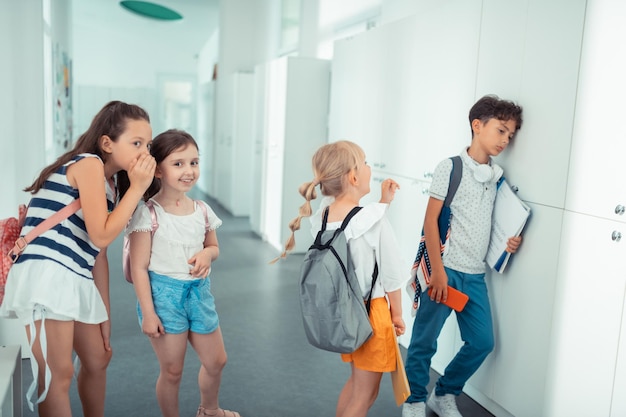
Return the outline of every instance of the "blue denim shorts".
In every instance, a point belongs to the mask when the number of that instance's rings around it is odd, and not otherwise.
[[[214,332],[218,327],[219,321],[215,306],[214,298],[210,291],[210,279],[208,278],[185,281],[176,279],[149,271],[149,275],[153,300],[155,311],[162,323],[166,333],[179,334],[188,331],[200,334],[208,334]],[[142,315],[139,303],[137,303],[137,311],[140,327],[142,322]]]

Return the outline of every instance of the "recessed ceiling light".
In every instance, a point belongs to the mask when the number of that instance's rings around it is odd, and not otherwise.
[[[177,12],[171,9],[154,3],[142,1],[120,1],[120,5],[124,8],[132,12],[145,17],[161,20],[178,20],[183,18],[183,16]]]

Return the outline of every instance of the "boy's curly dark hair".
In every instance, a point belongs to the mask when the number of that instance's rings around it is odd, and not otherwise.
[[[490,119],[495,118],[503,121],[514,120],[516,123],[516,131],[520,129],[522,124],[522,107],[509,100],[504,100],[495,95],[485,95],[474,104],[470,110],[469,115],[470,128],[473,120],[478,119],[485,123]]]

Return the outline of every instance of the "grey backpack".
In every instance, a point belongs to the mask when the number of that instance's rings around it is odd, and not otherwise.
[[[345,218],[340,228],[326,231],[328,208],[324,211],[321,230],[319,231],[313,244],[306,253],[301,269],[300,280],[300,299],[304,329],[309,342],[314,346],[324,350],[342,353],[352,353],[374,334],[368,316],[371,290],[366,304],[359,285],[350,256],[344,231],[350,220],[362,207],[355,207]],[[378,273],[377,263],[375,265],[372,284],[373,289]]]

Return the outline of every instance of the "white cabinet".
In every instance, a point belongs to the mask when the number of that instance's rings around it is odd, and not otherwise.
[[[626,205],[626,182],[621,171],[626,147],[618,124],[626,110],[622,97],[626,92],[626,54],[618,41],[626,38],[626,3],[613,0],[484,0],[476,2],[451,1],[425,5],[415,16],[388,24],[335,45],[329,140],[350,139],[362,145],[373,170],[371,199],[378,199],[381,179],[391,177],[402,183],[388,214],[409,269],[414,256],[426,206],[427,173],[442,159],[458,152],[471,141],[467,112],[475,100],[488,93],[519,102],[524,109],[522,129],[505,153],[497,158],[532,210],[522,246],[502,275],[489,271],[487,279],[494,319],[495,349],[463,390],[497,416],[623,416],[626,412],[623,393],[626,389],[626,215],[616,208]],[[432,366],[440,373],[462,344],[453,316],[442,332]],[[411,328],[407,305],[406,323]],[[408,335],[400,342],[408,345]]]
[[[326,142],[327,132],[330,61],[311,58],[291,57],[283,57],[270,62],[265,68],[267,72],[264,90],[266,99],[257,98],[255,102],[264,104],[263,118],[265,118],[262,144],[264,149],[257,152],[257,165],[263,169],[262,198],[254,199],[258,203],[263,203],[263,207],[253,207],[264,216],[259,220],[260,235],[276,248],[281,249],[290,232],[287,224],[298,215],[298,208],[306,201],[298,192],[299,185],[313,179],[311,159],[315,151]],[[299,233],[294,252],[303,252],[310,246],[311,240],[306,231]],[[264,158],[265,162],[259,162],[258,157]],[[257,119],[256,127],[263,123]]]
[[[354,38],[336,42],[333,61],[329,140],[349,139],[362,146],[372,168],[409,178],[424,179],[424,172],[431,172],[439,161],[458,152],[472,141],[467,114],[474,99],[480,20],[480,0],[453,1],[437,5],[414,16],[376,28]]]
[[[214,195],[214,185],[217,179],[213,176],[215,160],[215,122],[214,118],[215,108],[215,81],[212,80],[199,85],[198,104],[198,129],[197,140],[201,157],[200,168],[200,177],[196,185],[200,189],[205,193],[210,195]]]
[[[380,164],[380,142],[383,137],[383,125],[380,117],[382,91],[384,87],[384,81],[381,77],[381,69],[383,65],[382,52],[385,46],[383,42],[384,38],[380,34],[381,28],[371,30],[353,38],[336,42],[332,62],[330,100],[328,127],[328,137],[330,141],[349,140],[358,144],[362,147],[368,159],[368,163],[374,168],[378,168]]]
[[[626,217],[615,213],[616,205],[626,205],[626,177],[624,173],[624,157],[626,151],[623,128],[619,127],[626,111],[626,104],[623,98],[626,93],[626,51],[621,46],[621,40],[626,39],[626,27],[623,23],[626,15],[626,2],[595,0],[588,3],[582,54],[572,149],[570,157],[571,170],[567,193],[566,209],[624,222]]]
[[[22,417],[22,376],[20,347],[16,345],[10,345],[8,346],[0,346],[0,417]]]
[[[381,194],[381,182],[388,178],[394,179],[400,187],[396,192],[395,197],[387,212],[387,217],[396,235],[401,253],[401,257],[405,264],[410,269],[418,248],[426,206],[429,196],[429,182],[401,177],[377,170],[372,170],[370,194],[362,199],[361,203],[365,204],[372,201],[379,201]]]
[[[387,217],[396,236],[401,257],[408,280],[410,270],[418,248],[428,196],[429,182],[395,176],[378,170],[372,170],[370,193],[360,201],[362,205],[380,200],[381,192],[381,182],[388,178],[393,178],[400,187],[387,212]],[[407,332],[399,338],[399,342],[405,346],[409,345],[413,320],[410,314],[412,301],[403,289],[402,305]],[[444,341],[442,345],[448,345]],[[442,341],[446,338],[442,337]]]
[[[621,237],[626,231],[625,219],[617,206],[626,204],[625,182],[621,168],[625,147],[620,130],[612,127],[613,121],[621,120],[626,106],[622,103],[626,85],[623,74],[626,69],[626,54],[619,45],[626,33],[623,21],[626,16],[626,3],[608,0],[588,0],[585,21],[569,169],[557,289],[554,306],[553,338],[546,381],[548,386],[546,416],[555,417],[575,415],[621,416],[626,413],[624,394],[626,387],[626,337],[624,316],[626,284],[626,243]]]
[[[474,98],[480,23],[480,0],[467,1],[454,1],[435,5],[414,16],[376,28],[353,38],[336,42],[334,50],[329,122],[329,141],[347,139],[358,143],[365,151],[368,164],[373,168],[371,194],[361,202],[378,201],[380,194],[380,184],[384,178],[391,177],[401,185],[388,212],[388,217],[396,234],[408,274],[418,247],[428,198],[429,174],[441,160],[457,153],[472,140],[467,115]],[[433,367],[440,371],[455,352],[459,338],[454,316],[446,324],[439,339],[440,350],[433,359]],[[410,315],[411,300],[403,296],[403,309],[408,330],[412,328],[413,319]],[[410,331],[399,339],[406,346],[410,340]]]
[[[610,417],[621,417],[626,415],[626,396],[623,395],[626,390],[626,307],[622,314],[621,327],[615,372],[613,391],[612,393],[611,410]],[[626,293],[622,295],[626,300]]]
[[[5,318],[0,318],[0,346],[20,345],[21,349],[21,354],[23,359],[27,359],[30,358],[30,348],[24,325],[20,320]]]
[[[250,222],[251,229],[262,238],[264,228],[262,221],[265,217],[264,213],[265,203],[265,196],[263,192],[263,188],[266,181],[267,146],[265,142],[266,138],[267,120],[267,97],[266,90],[268,82],[268,68],[269,64],[260,64],[255,67],[254,91],[253,132],[253,154],[252,177],[251,205]]]
[[[621,355],[624,349],[619,347],[625,340],[620,340],[626,283],[626,241],[617,242],[612,240],[613,231],[624,231],[624,224],[616,222],[566,211],[563,223],[562,245],[554,305],[555,316],[551,332],[553,343],[548,355],[546,384],[548,388],[546,399],[548,408],[541,415],[557,417],[564,416],[610,416],[611,401],[623,401],[623,392],[613,396],[616,365],[620,364],[619,371],[623,372],[623,362],[626,358]],[[624,374],[620,374],[619,382],[623,383]],[[536,291],[544,291],[540,284]]]
[[[215,191],[214,197],[234,216],[246,216],[250,214],[251,206],[252,168],[254,151],[253,144],[253,107],[254,75],[250,73],[239,72],[231,75],[230,79],[232,87],[232,99],[229,115],[229,124],[225,124],[226,129],[220,133],[216,145],[215,158],[214,162],[216,179],[213,183]]]
[[[443,2],[412,17],[380,28],[385,38],[382,59],[385,64],[382,71],[383,98],[379,106],[379,118],[384,122],[384,129],[379,136],[381,169],[410,178],[424,179],[423,172],[431,172],[440,160],[458,153],[465,146],[469,146],[471,139],[470,127],[467,118],[468,111],[474,100],[478,49],[479,41],[481,0]]]
[[[553,301],[558,289],[556,280],[561,240],[563,210],[529,203],[532,211],[519,252],[512,257],[504,273],[500,275],[490,270],[486,276],[494,324],[495,349],[465,387],[465,391],[497,415],[504,415],[494,407],[499,406],[517,417],[544,416],[545,390],[545,370],[549,365],[547,352],[551,344],[552,332]]]
[[[524,122],[520,131],[509,147],[497,160],[506,168],[506,174],[524,193],[528,201],[560,208],[564,206],[569,164],[567,156],[569,154],[576,101],[576,93],[586,0],[558,0],[554,1],[534,0],[510,1],[484,0],[476,86],[476,98],[486,94],[496,94],[503,98],[514,100],[522,106]]]

